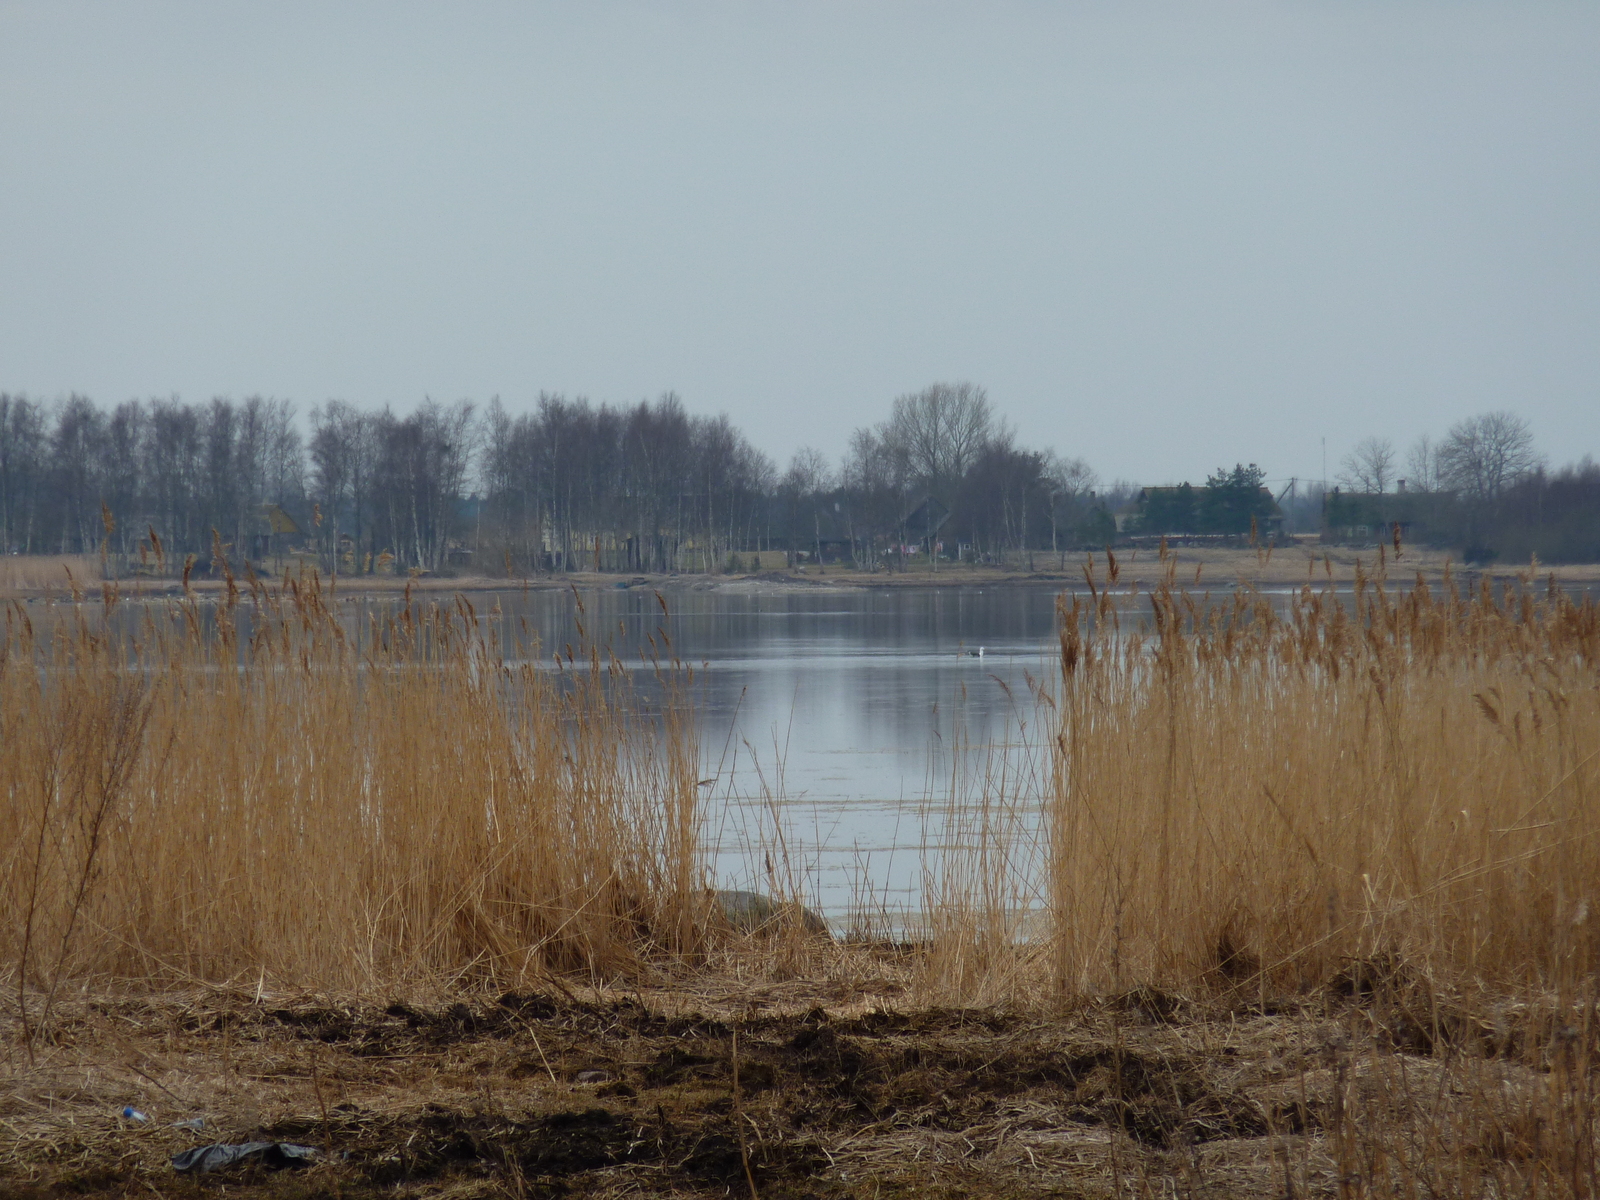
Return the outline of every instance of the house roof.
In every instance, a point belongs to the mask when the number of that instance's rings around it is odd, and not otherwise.
[[[921,537],[937,532],[950,517],[950,510],[943,504],[932,496],[928,496],[901,521],[901,526],[909,535]]]
[[[277,504],[265,503],[259,507],[259,518],[267,527],[267,531],[273,534],[298,534],[302,532],[292,517]]]

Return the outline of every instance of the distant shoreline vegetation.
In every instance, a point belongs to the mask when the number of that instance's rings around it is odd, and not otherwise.
[[[1289,532],[1357,546],[1393,540],[1451,549],[1471,562],[1600,562],[1600,469],[1588,458],[1553,473],[1534,451],[1527,424],[1509,413],[1489,413],[1461,421],[1438,444],[1424,437],[1409,451],[1404,476],[1388,439],[1367,437],[1346,457],[1336,486],[1272,478],[1254,463],[1219,469],[1201,485],[1105,484],[1083,459],[1021,446],[980,385],[939,383],[894,400],[885,421],[856,429],[840,462],[801,446],[782,470],[726,418],[691,414],[675,394],[625,407],[543,393],[527,412],[512,414],[500,403],[423,403],[406,415],[334,401],[311,409],[304,433],[292,402],[257,397],[192,404],[173,398],[101,406],[82,396],[51,403],[0,393],[0,554],[113,556],[119,572],[207,574],[215,551],[266,572],[306,560],[335,575],[471,573],[513,577],[562,572],[743,572],[818,564],[880,571],[954,563],[1032,568],[1034,557],[1165,536],[1205,536],[1269,542]]]

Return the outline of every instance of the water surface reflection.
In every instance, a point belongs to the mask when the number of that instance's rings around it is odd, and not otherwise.
[[[508,633],[525,622],[549,649],[575,642],[575,620],[627,661],[664,651],[704,669],[697,692],[708,797],[705,832],[713,870],[725,885],[766,887],[792,874],[812,901],[836,921],[866,902],[895,911],[920,905],[927,852],[970,841],[961,803],[979,790],[977,773],[1009,771],[1010,791],[1036,800],[1037,786],[1018,774],[1033,768],[1034,683],[1047,678],[1054,658],[1054,588],[664,590],[665,609],[652,589],[505,592],[497,597]],[[1026,840],[1038,822],[1030,817],[1019,832]],[[474,597],[480,612],[495,602]]]

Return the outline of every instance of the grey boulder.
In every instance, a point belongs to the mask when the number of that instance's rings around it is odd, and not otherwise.
[[[830,930],[822,917],[810,909],[793,902],[779,901],[760,893],[745,890],[715,889],[712,895],[722,919],[734,930],[741,933],[775,932],[785,924],[798,920],[799,925],[806,933],[831,938]]]

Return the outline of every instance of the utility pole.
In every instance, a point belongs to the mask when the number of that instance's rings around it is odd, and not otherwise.
[[[1285,495],[1290,496],[1290,506],[1285,515],[1286,528],[1285,532],[1293,534],[1293,511],[1296,481],[1296,477],[1291,477],[1289,484],[1275,497],[1275,503],[1281,507],[1281,503]]]

